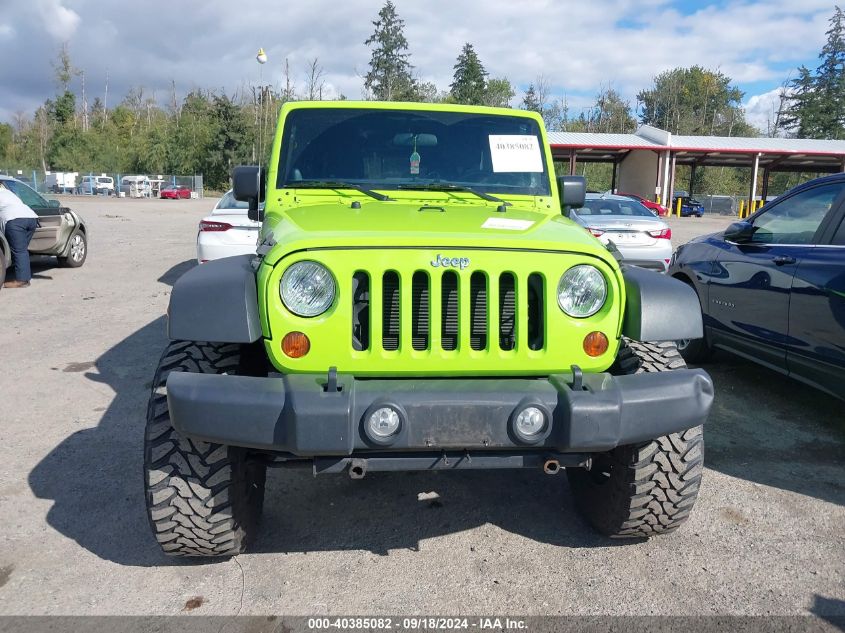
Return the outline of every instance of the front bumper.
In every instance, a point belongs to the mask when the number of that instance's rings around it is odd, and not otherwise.
[[[183,436],[217,443],[276,452],[291,458],[349,457],[385,454],[417,458],[454,452],[488,456],[495,453],[514,455],[598,452],[688,429],[705,423],[713,398],[713,383],[704,370],[681,370],[613,377],[609,374],[590,374],[574,378],[568,373],[541,379],[356,379],[347,375],[338,376],[305,374],[263,378],[174,372],[167,379],[167,399],[174,428]],[[389,444],[372,442],[365,431],[365,421],[371,411],[380,406],[390,406],[399,411],[402,420],[399,432]],[[534,442],[523,441],[513,429],[516,413],[527,406],[536,406],[546,414],[546,428]]]

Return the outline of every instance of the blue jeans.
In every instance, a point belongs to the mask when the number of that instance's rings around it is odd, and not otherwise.
[[[36,218],[16,218],[5,223],[5,234],[10,247],[16,280],[25,282],[29,282],[32,277],[28,249],[29,244],[33,236],[38,223]]]

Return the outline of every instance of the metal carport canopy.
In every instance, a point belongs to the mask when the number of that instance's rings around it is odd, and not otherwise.
[[[633,134],[554,132],[547,134],[554,159],[590,162],[620,162],[630,151],[649,150],[659,153],[671,152],[677,165],[753,167],[756,161],[760,168],[769,168],[774,171],[833,172],[845,171],[845,140],[817,140],[809,139],[699,136],[677,135],[648,126],[643,126]]]

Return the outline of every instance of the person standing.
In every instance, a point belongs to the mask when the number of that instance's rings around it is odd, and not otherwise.
[[[37,215],[32,209],[22,202],[20,198],[8,188],[4,180],[0,180],[0,231],[4,232],[11,251],[12,263],[15,269],[15,280],[8,281],[3,284],[3,288],[23,288],[30,287],[31,271],[28,247],[38,225]]]

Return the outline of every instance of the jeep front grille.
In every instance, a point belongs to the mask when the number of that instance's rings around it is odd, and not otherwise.
[[[439,351],[450,352],[462,349],[481,351],[491,348],[510,352],[517,348],[517,326],[521,322],[517,309],[517,288],[524,286],[528,301],[519,302],[527,311],[525,322],[527,348],[535,351],[544,349],[544,316],[546,296],[543,277],[538,273],[530,273],[523,285],[514,273],[506,272],[492,276],[480,271],[461,277],[453,270],[437,271],[415,270],[404,283],[397,270],[378,273],[357,270],[352,276],[351,342],[353,350],[364,351],[372,349],[394,352],[401,349],[403,339],[409,339],[413,351]],[[401,331],[403,327],[410,328],[410,338]],[[372,317],[375,313],[382,317],[374,323]]]

